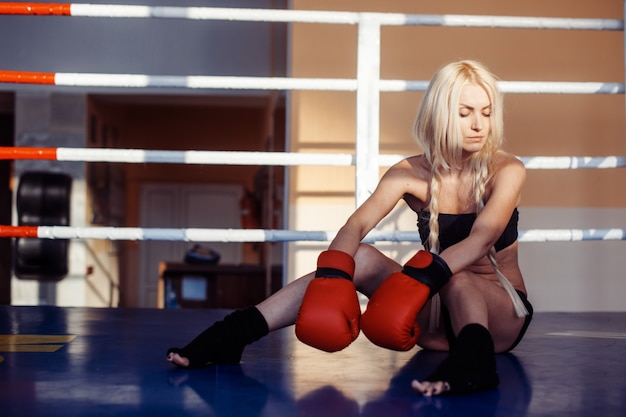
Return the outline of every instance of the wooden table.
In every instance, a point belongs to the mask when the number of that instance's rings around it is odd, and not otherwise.
[[[161,262],[159,266],[158,304],[159,308],[241,308],[257,304],[269,295],[282,287],[282,265],[273,265],[269,269],[261,265],[204,265],[181,263]]]

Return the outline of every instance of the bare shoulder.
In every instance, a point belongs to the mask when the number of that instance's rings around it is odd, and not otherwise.
[[[389,168],[381,180],[378,189],[382,195],[387,195],[391,194],[395,197],[402,198],[414,209],[422,207],[427,199],[430,180],[430,167],[423,154],[406,158],[398,162]]]
[[[506,152],[501,151],[496,154],[495,161],[495,176],[502,176],[506,177],[513,176],[523,181],[525,178],[526,169],[523,163],[520,159],[515,156],[511,154]]]
[[[491,201],[491,197],[498,195],[506,200],[515,201],[515,205],[519,205],[521,201],[521,194],[526,178],[526,170],[523,162],[513,155],[504,152],[500,152],[496,155],[495,162],[495,170],[489,191],[488,200]]]
[[[428,163],[423,155],[417,155],[405,158],[390,167],[386,174],[396,177],[405,177],[417,180],[427,181],[430,176],[430,171]]]

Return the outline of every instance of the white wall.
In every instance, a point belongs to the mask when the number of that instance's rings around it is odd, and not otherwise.
[[[530,299],[538,311],[576,312],[581,311],[626,311],[626,241],[583,241],[585,242],[520,243],[520,262],[525,276]],[[626,208],[544,208],[522,207],[520,211],[520,229],[589,229],[626,228]]]

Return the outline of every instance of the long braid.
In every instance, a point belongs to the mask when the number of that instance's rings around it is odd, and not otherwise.
[[[428,239],[428,250],[439,255],[440,250],[439,237],[439,224],[438,219],[440,211],[438,201],[438,197],[441,186],[441,179],[438,173],[433,172],[433,173],[430,185],[430,192],[431,196],[429,204],[429,213],[430,211],[429,225],[430,231]]]
[[[426,249],[438,255],[440,251],[439,234],[439,224],[438,219],[440,211],[439,210],[438,197],[441,186],[441,177],[439,172],[433,168],[430,183],[430,191],[429,210],[430,214],[429,223],[429,229],[428,246]],[[431,310],[429,322],[429,327],[432,332],[438,327],[441,313],[440,298],[438,293],[431,298]]]

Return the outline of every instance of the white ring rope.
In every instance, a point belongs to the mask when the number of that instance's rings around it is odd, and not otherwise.
[[[246,21],[290,23],[358,24],[363,17],[377,21],[382,25],[414,25],[427,26],[538,29],[588,30],[623,30],[623,21],[616,19],[549,18],[535,17],[459,15],[431,15],[388,13],[286,10],[276,9],[257,9],[190,7],[150,6],[118,5],[71,4],[71,15],[87,17],[138,18],[169,18],[180,19]]]
[[[534,82],[516,81],[500,81],[499,86],[504,93],[527,93],[550,94],[624,94],[624,83],[594,82],[548,82],[538,81]]]
[[[270,152],[250,151],[188,151],[100,148],[0,148],[0,159],[45,159],[69,162],[145,163],[188,164],[221,165],[278,166],[316,165],[321,166],[354,166],[356,162],[356,155],[352,154]],[[518,157],[528,169],[606,169],[626,167],[626,157],[620,156],[593,157],[587,156],[533,156],[531,157]],[[379,154],[378,159],[379,166],[390,166],[409,156],[398,154]]]
[[[348,166],[355,165],[355,156],[351,154],[296,153],[282,152],[212,151],[182,151],[158,150],[77,148],[57,148],[57,161],[107,162],[190,164],[221,165],[280,166],[314,165],[329,166]]]
[[[497,83],[503,93],[532,94],[624,94],[624,83],[600,82],[558,82],[536,81],[501,81]],[[392,80],[379,80],[379,90],[382,92],[403,92],[408,91],[421,92],[425,91],[428,85],[428,81]]]
[[[322,79],[304,78],[272,77],[208,76],[163,76],[136,74],[73,73],[55,73],[55,85],[60,86],[139,88],[177,88],[200,89],[235,89],[258,90],[319,90],[342,91],[357,91],[357,81],[353,79],[338,79],[326,78]]]
[[[532,157],[519,157],[527,169],[583,169],[592,168],[596,169],[619,168],[626,167],[626,157],[618,156],[596,157],[585,157],[563,156],[558,157],[540,156]]]
[[[620,229],[615,228],[611,229],[538,229],[519,231],[519,242],[563,242],[586,241],[611,240],[626,240],[626,229]]]
[[[306,231],[247,229],[155,228],[109,227],[37,226],[37,237],[45,239],[90,239],[113,240],[150,240],[200,242],[278,242],[311,241],[329,242],[335,237],[336,232],[324,231]],[[604,241],[626,240],[626,229],[533,229],[519,231],[519,242],[565,242],[606,240]],[[379,231],[373,230],[362,241],[367,243],[380,242],[421,242],[418,231]]]
[[[327,91],[357,91],[358,83],[356,79],[318,78],[262,77],[218,76],[171,76],[136,74],[76,73],[48,73],[54,80],[55,86],[77,87],[141,88],[225,89],[266,90],[304,90]],[[534,94],[624,94],[625,90],[623,83],[610,82],[566,82],[530,81],[502,81],[498,83],[504,93]],[[422,92],[426,90],[429,81],[419,80],[379,80],[378,85],[379,92]],[[12,82],[35,83],[39,81],[25,80]]]

